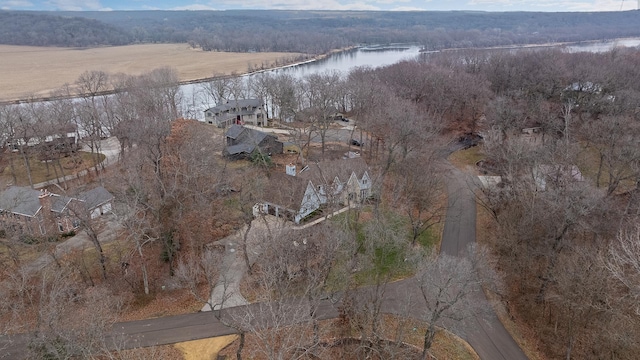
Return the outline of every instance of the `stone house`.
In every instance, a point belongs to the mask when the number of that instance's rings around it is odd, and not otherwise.
[[[230,100],[225,103],[205,110],[205,122],[221,127],[226,127],[234,124],[241,125],[248,124],[256,126],[265,126],[267,119],[267,115],[264,109],[261,99],[240,99],[236,100]]]

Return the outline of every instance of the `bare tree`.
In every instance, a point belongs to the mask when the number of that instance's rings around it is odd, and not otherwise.
[[[208,81],[201,84],[201,86],[206,95],[207,98],[212,100],[215,105],[223,104],[231,99],[230,95],[230,77],[222,74],[218,74],[214,73],[212,79]]]
[[[456,257],[444,254],[433,256],[425,260],[416,278],[424,301],[425,311],[422,318],[429,324],[424,336],[422,355],[422,359],[428,359],[428,352],[432,345],[439,326],[447,319],[455,322],[444,326],[454,326],[464,318],[478,314],[484,302],[478,300],[473,294],[482,291],[481,285],[485,280],[479,275],[480,255],[474,254],[474,250],[470,249],[466,257]]]
[[[341,77],[341,73],[337,71],[328,71],[324,73],[308,75],[304,80],[305,97],[309,107],[310,123],[310,127],[309,131],[315,131],[320,136],[322,152],[322,158],[324,159],[326,144],[327,133],[334,122],[333,118],[338,111],[339,97],[338,89],[343,87],[343,81]]]

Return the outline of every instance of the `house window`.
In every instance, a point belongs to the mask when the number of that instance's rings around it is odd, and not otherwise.
[[[367,184],[368,179],[367,181],[367,179],[363,179],[362,183],[363,181],[363,184]]]

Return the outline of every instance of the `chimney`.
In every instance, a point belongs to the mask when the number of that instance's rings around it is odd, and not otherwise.
[[[296,177],[296,165],[292,163],[291,163],[287,165],[286,166],[286,174],[292,176]]]
[[[42,207],[42,214],[44,221],[44,231],[48,234],[55,233],[56,227],[56,223],[54,215],[52,212],[53,194],[44,189],[38,197],[40,204]]]
[[[52,207],[52,194],[45,189],[42,189],[38,198],[41,206],[42,206],[44,211],[49,212],[51,211]]]

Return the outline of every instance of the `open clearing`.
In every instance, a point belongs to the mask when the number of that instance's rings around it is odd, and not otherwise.
[[[58,89],[66,83],[72,84],[85,71],[99,70],[114,74],[119,73],[136,75],[158,68],[168,66],[176,69],[182,82],[210,77],[215,73],[226,74],[247,72],[249,65],[271,67],[275,66],[275,61],[291,60],[300,54],[294,53],[243,53],[207,52],[192,48],[187,44],[143,44],[112,47],[86,48],[81,49],[71,48],[39,47],[0,45],[0,100],[8,100],[23,99],[32,96],[40,97],[49,96],[51,91]]]

